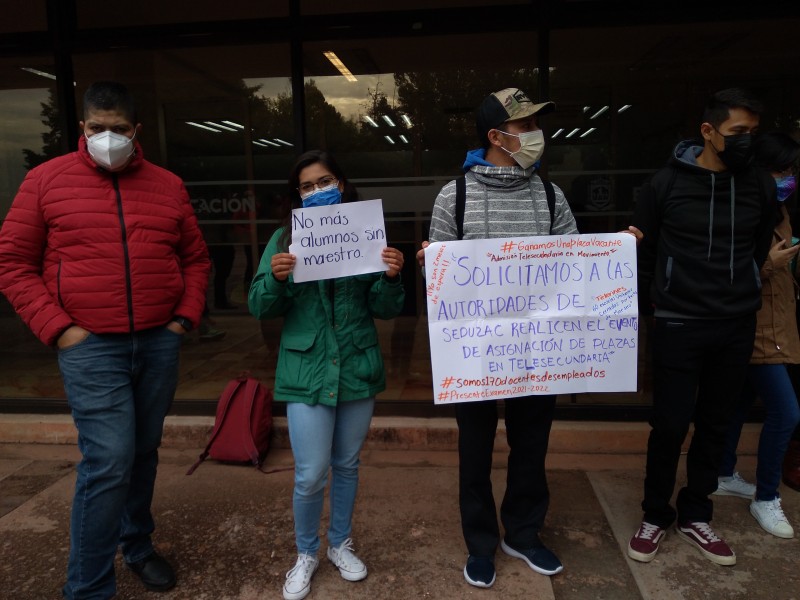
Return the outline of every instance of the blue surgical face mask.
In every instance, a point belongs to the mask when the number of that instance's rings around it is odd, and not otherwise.
[[[795,192],[797,183],[796,177],[790,175],[788,176],[776,178],[777,190],[777,198],[779,202],[783,202]]]
[[[308,208],[308,207],[323,206],[337,204],[341,202],[341,193],[338,188],[338,184],[333,184],[327,187],[319,189],[315,189],[312,193],[302,198],[303,207]]]

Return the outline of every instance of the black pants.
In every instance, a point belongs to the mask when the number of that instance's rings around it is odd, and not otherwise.
[[[545,471],[545,461],[555,404],[555,396],[531,396],[505,400],[505,419],[509,453],[506,489],[500,512],[507,543],[516,548],[530,548],[539,544],[538,533],[542,527],[549,502],[549,494]],[[497,401],[457,403],[456,414],[459,431],[459,496],[463,535],[470,555],[487,557],[494,556],[500,537],[495,503],[490,479],[494,441],[498,420]]]
[[[227,294],[227,280],[232,271],[235,257],[235,247],[226,245],[210,245],[209,251],[214,267],[214,279],[213,284],[215,308],[225,308],[229,306]]]
[[[677,519],[681,522],[691,521],[710,522],[714,506],[708,496],[715,490],[729,424],[745,381],[755,335],[755,314],[743,318],[708,320],[657,318],[652,342],[654,377],[652,428],[648,442],[646,475],[643,500],[644,520],[661,527],[667,527]],[[687,455],[687,485],[680,490],[676,502],[677,511],[670,506],[682,444],[694,417],[695,429]]]

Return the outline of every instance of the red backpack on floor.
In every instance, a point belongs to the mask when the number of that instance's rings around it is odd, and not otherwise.
[[[228,382],[217,404],[214,427],[207,445],[200,457],[188,471],[189,476],[208,457],[219,461],[240,463],[249,462],[260,469],[269,447],[269,436],[272,424],[272,393],[257,379],[250,377],[248,373],[244,373],[238,377]]]

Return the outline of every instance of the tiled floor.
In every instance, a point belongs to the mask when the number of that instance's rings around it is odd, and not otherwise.
[[[542,537],[563,560],[564,572],[551,578],[536,574],[522,562],[497,551],[497,583],[488,591],[467,586],[462,575],[465,553],[457,506],[457,456],[453,451],[364,451],[353,533],[357,551],[369,566],[369,577],[361,583],[346,583],[324,557],[326,542],[322,539],[321,562],[308,599],[389,600],[432,598],[444,600],[484,599],[599,600],[785,600],[798,599],[800,547],[799,539],[777,539],[760,529],[742,498],[715,497],[714,529],[730,542],[739,557],[735,567],[714,566],[670,530],[653,562],[645,565],[626,557],[627,540],[639,524],[644,458],[641,454],[548,454],[551,501]],[[162,596],[164,600],[255,600],[280,598],[285,573],[295,560],[291,505],[292,471],[264,475],[251,467],[206,462],[190,478],[184,474],[198,451],[164,449],[161,458],[153,510],[157,525],[155,541],[159,550],[177,566],[179,585]],[[28,600],[59,597],[67,561],[69,509],[74,483],[73,462],[79,458],[76,446],[0,444],[0,597]],[[118,600],[138,600],[150,597],[117,557]],[[497,452],[491,474],[498,507],[505,487],[507,453]],[[800,521],[800,494],[782,487],[786,515],[796,527]],[[291,452],[277,449],[268,456],[269,466],[291,466]],[[752,480],[755,467],[753,456],[740,460],[741,473]],[[679,485],[685,471],[681,463]],[[327,505],[322,526],[327,525]]]

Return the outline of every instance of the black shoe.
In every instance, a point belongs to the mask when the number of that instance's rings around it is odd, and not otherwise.
[[[148,590],[155,591],[167,591],[176,585],[176,578],[174,570],[165,559],[155,552],[153,553],[141,560],[130,563],[126,563],[128,568],[132,570],[141,580],[144,585]]]
[[[545,575],[554,575],[563,571],[563,565],[553,552],[541,544],[528,549],[515,549],[511,547],[503,540],[501,542],[501,549],[510,556],[522,559],[536,572]]]
[[[464,577],[469,584],[477,587],[488,588],[492,586],[495,581],[496,576],[494,563],[492,557],[478,557],[469,555],[464,570]]]

